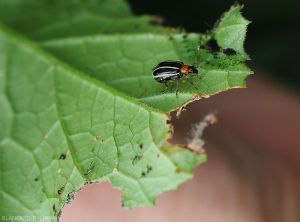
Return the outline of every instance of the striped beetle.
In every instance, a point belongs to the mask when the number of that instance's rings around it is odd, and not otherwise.
[[[178,96],[179,86],[179,80],[185,75],[194,75],[198,74],[198,62],[200,46],[198,46],[196,52],[196,61],[194,65],[189,65],[184,63],[180,61],[170,60],[163,61],[159,63],[156,67],[154,67],[152,75],[153,75],[154,80],[155,80],[160,83],[163,83],[168,87],[167,83],[170,81],[176,81],[176,97]],[[197,88],[193,83],[193,82],[188,79],[187,80],[196,88]]]

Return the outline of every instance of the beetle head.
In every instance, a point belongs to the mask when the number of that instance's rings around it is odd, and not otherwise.
[[[191,74],[198,74],[198,71],[196,67],[194,66],[189,66],[188,73]]]

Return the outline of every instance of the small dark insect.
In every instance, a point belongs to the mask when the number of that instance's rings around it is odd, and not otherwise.
[[[141,144],[143,143],[139,144],[139,148],[142,149],[143,149],[143,144]]]
[[[182,63],[184,62],[178,61],[168,60],[161,62],[155,67],[154,67],[152,75],[153,75],[154,80],[155,80],[160,83],[163,83],[168,87],[167,83],[170,81],[176,81],[176,96],[178,96],[179,86],[179,80],[184,76],[190,75],[194,75],[198,74],[198,63],[199,53],[200,47],[197,47],[196,56],[196,60],[195,65],[190,65]],[[187,79],[195,88],[197,88],[193,83]]]

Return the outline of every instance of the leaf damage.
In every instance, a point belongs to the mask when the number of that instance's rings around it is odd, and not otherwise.
[[[8,26],[37,42],[33,43],[0,25],[0,81],[0,104],[1,110],[0,119],[3,126],[0,130],[0,152],[5,164],[0,166],[5,178],[1,182],[1,215],[8,215],[16,212],[20,215],[46,215],[58,217],[64,204],[73,200],[75,194],[85,183],[109,181],[123,192],[122,203],[126,208],[154,205],[155,197],[161,193],[177,187],[192,176],[192,170],[207,159],[201,148],[203,144],[200,138],[204,127],[215,121],[211,114],[197,127],[187,149],[167,143],[168,138],[172,135],[173,127],[170,123],[170,111],[179,109],[178,116],[183,109],[183,106],[194,100],[212,95],[228,89],[245,86],[245,78],[253,72],[245,66],[245,61],[249,58],[243,48],[248,22],[240,14],[241,6],[233,6],[222,18],[216,27],[209,34],[182,33],[157,26],[162,20],[157,17],[146,17],[134,17],[125,3],[120,0],[114,0],[115,7],[111,8],[111,1],[106,0],[96,5],[95,1],[75,2],[67,14],[59,1],[53,1],[54,9],[30,0],[25,3],[4,1],[0,2],[0,18]],[[158,62],[167,59],[181,60],[192,65],[195,59],[195,48],[201,44],[199,78],[192,79],[198,89],[192,89],[186,82],[182,80],[179,97],[175,97],[175,88],[172,84],[166,93],[162,93],[163,87],[152,80],[150,69]],[[22,195],[14,184],[25,184],[29,181],[33,181],[33,187],[25,186]],[[20,8],[27,9],[28,13],[16,16]],[[58,17],[51,16],[54,10],[59,10]],[[18,203],[13,203],[10,197],[16,198]],[[92,21],[91,29],[85,28]],[[87,73],[86,67],[94,71]],[[13,185],[9,178],[14,178]],[[99,22],[105,26],[99,27]]]

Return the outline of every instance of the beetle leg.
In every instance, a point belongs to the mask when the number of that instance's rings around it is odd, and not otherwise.
[[[178,99],[179,86],[179,80],[177,80],[176,83],[176,96]]]
[[[166,81],[165,83],[164,81],[165,89],[160,92],[165,93],[169,87]]]
[[[169,87],[166,81],[165,83],[164,81],[165,89],[162,90],[161,93],[165,93],[168,89]]]
[[[199,89],[188,77],[187,80],[194,88],[198,90]]]

